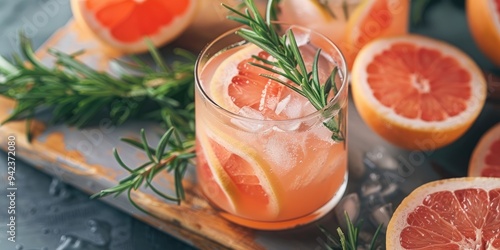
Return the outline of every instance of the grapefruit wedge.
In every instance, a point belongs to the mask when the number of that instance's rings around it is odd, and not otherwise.
[[[402,36],[378,39],[362,49],[356,59],[352,72],[352,90],[354,102],[362,118],[375,132],[388,141],[400,147],[415,150],[433,150],[449,144],[459,138],[472,124],[478,116],[484,104],[486,96],[486,82],[481,71],[474,61],[457,48],[443,42],[417,35],[404,35]]]
[[[481,138],[473,151],[469,166],[469,170],[468,175],[471,176],[498,177],[500,177],[500,124],[497,124],[486,132]]]
[[[403,200],[394,213],[387,227],[386,242],[387,249],[414,249],[425,250],[466,249],[500,249],[500,183],[498,178],[470,177],[465,178],[447,179],[425,184],[415,190]]]
[[[500,66],[500,51],[498,48],[498,44],[500,44],[500,0],[466,0],[466,14],[468,23],[473,39],[485,56],[489,58],[496,66]]]
[[[158,47],[173,40],[187,28],[191,21],[194,15],[198,1],[194,0],[86,0],[71,0],[72,11],[76,22],[83,28],[89,31],[97,37],[106,48],[125,53],[135,53],[144,52],[148,49],[145,39],[148,38]]]

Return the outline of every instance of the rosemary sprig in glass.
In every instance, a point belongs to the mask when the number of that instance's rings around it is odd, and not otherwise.
[[[228,18],[247,26],[238,30],[237,34],[247,41],[259,47],[276,59],[273,61],[266,60],[256,56],[254,58],[264,63],[262,64],[252,63],[252,65],[262,68],[271,73],[281,76],[290,81],[285,81],[269,74],[263,75],[268,78],[280,83],[295,91],[309,100],[309,101],[318,111],[327,106],[330,100],[331,90],[335,95],[338,91],[335,81],[338,71],[337,66],[333,69],[328,81],[324,84],[319,80],[318,65],[321,49],[318,49],[315,55],[312,66],[312,71],[309,72],[303,59],[292,29],[288,30],[284,35],[280,36],[276,29],[276,25],[272,23],[272,16],[274,5],[274,1],[270,0],[267,7],[266,18],[262,17],[253,0],[243,0],[247,7],[244,13],[239,11],[224,4],[222,5],[235,14],[235,16],[228,16]],[[342,115],[340,112],[337,117],[330,119],[324,123],[326,127],[332,131],[332,138],[336,141],[343,141],[344,137],[342,133],[340,120]]]

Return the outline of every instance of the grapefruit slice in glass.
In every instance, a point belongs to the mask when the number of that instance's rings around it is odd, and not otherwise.
[[[362,118],[375,132],[388,141],[403,148],[418,150],[433,150],[449,144],[459,138],[472,124],[478,116],[484,105],[486,94],[486,81],[480,69],[470,57],[453,46],[443,42],[417,35],[405,35],[394,37],[377,39],[366,46],[361,50],[355,62],[352,72],[352,91],[355,104]]]
[[[204,182],[205,194],[211,197],[212,201],[225,210],[241,216],[263,221],[275,219],[278,216],[280,209],[277,183],[279,182],[272,173],[271,168],[252,148],[246,146],[244,143],[233,138],[221,131],[214,128],[206,128],[203,133],[199,133],[198,137],[197,150],[201,154],[197,156],[200,181]],[[215,184],[205,184],[211,182]]]
[[[81,0],[71,0],[72,11],[76,22],[82,27],[90,31],[108,48],[127,53],[137,53],[147,51],[148,47],[144,40],[148,38],[158,47],[176,38],[183,31],[187,28],[193,17],[196,9],[197,1],[193,0]]]
[[[386,249],[417,249],[421,250],[468,249],[500,249],[500,181],[496,178],[474,177],[464,177],[466,178],[447,179],[424,184],[415,190],[403,200],[394,213],[387,227]]]
[[[498,177],[500,177],[500,124],[497,124],[486,132],[481,138],[473,151],[469,166],[469,170],[468,175],[471,176]]]
[[[262,114],[264,118],[268,118],[281,119],[276,116],[274,111],[281,100],[287,95],[295,93],[283,85],[275,81],[268,79],[260,74],[270,74],[270,72],[256,66],[251,65],[250,63],[263,64],[263,62],[259,61],[251,56],[257,56],[263,59],[269,59],[269,55],[256,46],[251,44],[243,46],[245,47],[231,55],[220,64],[217,68],[210,84],[210,93],[214,101],[226,109],[234,113],[238,113],[243,107],[248,107]]]

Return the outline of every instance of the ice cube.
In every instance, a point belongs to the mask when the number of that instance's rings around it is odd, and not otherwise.
[[[291,26],[290,28],[293,32],[293,34],[297,44],[299,47],[308,44],[310,41],[311,31],[307,29],[297,28],[298,27]]]
[[[365,176],[366,171],[366,167],[363,163],[363,155],[362,151],[358,150],[353,150],[349,152],[348,156],[348,160],[349,164],[348,163],[349,171],[349,175],[356,179],[360,179]]]
[[[362,196],[366,197],[377,193],[381,191],[382,189],[382,184],[380,181],[380,177],[378,174],[374,173],[370,173],[367,179],[361,186],[361,192]]]
[[[265,119],[263,115],[258,111],[250,107],[244,106],[238,112],[238,114],[244,117],[254,119],[252,120],[248,119],[232,118],[231,121],[233,124],[241,128],[246,131],[252,132],[256,132],[260,130],[264,127],[263,123],[259,122],[259,120],[263,120]]]
[[[286,117],[290,119],[297,118],[301,117],[303,109],[305,105],[305,100],[302,98],[298,96],[291,96],[290,94],[290,99],[285,107],[282,111],[282,112]]]
[[[377,146],[372,150],[366,153],[365,156],[365,162],[367,166],[373,169],[375,168],[379,168],[389,170],[397,170],[399,166],[399,165],[396,159],[389,154],[385,148],[381,146]]]
[[[286,107],[290,101],[291,99],[291,95],[288,95],[280,101],[277,105],[275,111],[276,114],[279,115],[282,113],[282,112]]]
[[[270,136],[264,146],[265,153],[269,160],[273,165],[281,167],[275,170],[281,172],[278,174],[286,174],[294,166],[297,159],[297,154],[301,153],[302,151],[299,146],[298,143],[294,143],[291,138],[285,138],[285,134],[277,133]]]
[[[360,202],[359,197],[357,193],[351,193],[344,196],[334,209],[334,212],[339,223],[339,225],[342,229],[346,229],[347,227],[345,215],[346,212],[349,216],[350,220],[354,222],[358,219],[360,211]]]
[[[397,192],[399,188],[397,184],[395,183],[390,183],[385,187],[383,189],[380,193],[382,197],[389,197],[396,193]]]
[[[389,222],[393,213],[393,210],[392,203],[388,203],[378,207],[371,211],[370,218],[375,226],[379,226],[377,225],[383,224],[383,230],[386,230]]]

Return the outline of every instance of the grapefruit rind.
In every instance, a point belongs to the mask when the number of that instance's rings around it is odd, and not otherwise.
[[[120,53],[130,54],[146,52],[148,49],[146,42],[142,39],[135,42],[121,42],[114,38],[109,30],[98,22],[94,15],[86,9],[86,0],[71,0],[71,9],[75,20],[80,26],[82,28],[93,33],[99,42],[105,47],[106,51],[113,53],[122,52]],[[191,0],[188,9],[180,15],[174,17],[174,20],[167,25],[159,29],[155,35],[148,37],[154,45],[155,47],[159,47],[175,39],[188,27],[196,12],[198,1]]]
[[[478,177],[464,177],[460,178],[454,178],[435,181],[427,183],[417,188],[406,197],[400,204],[393,214],[387,226],[386,239],[386,245],[387,249],[404,249],[400,243],[400,234],[406,226],[410,226],[407,222],[407,217],[417,206],[421,205],[428,195],[441,191],[453,191],[465,189],[482,189],[488,192],[491,190],[500,188],[500,183],[498,178]]]
[[[444,146],[454,141],[464,133],[472,124],[478,116],[485,102],[486,96],[486,81],[477,64],[464,53],[458,49],[444,42],[418,35],[403,35],[378,39],[365,46],[358,55],[355,61],[351,75],[353,98],[357,108],[364,121],[382,137],[399,146],[407,149],[430,150]],[[457,60],[462,68],[467,70],[470,74],[471,99],[467,103],[467,108],[459,114],[443,121],[426,121],[415,119],[410,119],[397,114],[394,110],[381,104],[375,97],[367,81],[368,77],[367,67],[376,55],[400,42],[407,43],[439,51],[444,56],[449,56]],[[420,144],[426,139],[424,146]]]
[[[466,0],[466,13],[468,25],[475,42],[486,57],[488,57],[495,65],[500,66],[500,51],[498,48],[498,44],[500,44],[500,16],[495,12],[499,9],[492,0]]]
[[[485,160],[486,156],[489,152],[490,147],[495,140],[500,140],[500,123],[493,127],[488,130],[481,138],[474,149],[472,155],[469,165],[468,172],[468,176],[472,177],[476,177],[482,176],[482,170],[486,167]],[[500,174],[500,167],[499,169],[499,176]]]
[[[208,138],[204,134],[200,133],[199,139],[201,144],[201,149],[203,150],[203,154],[206,158],[208,166],[216,183],[217,183],[226,197],[228,199],[231,211],[229,212],[237,213],[237,206],[236,208],[237,201],[237,187],[232,181],[229,175],[224,171],[223,167],[217,158],[215,153],[210,145]]]
[[[240,157],[249,163],[267,195],[269,202],[267,209],[270,219],[278,217],[280,210],[279,191],[276,184],[280,182],[273,173],[269,164],[262,159],[257,152],[247,145],[226,134],[220,130],[213,127],[214,126],[206,125],[210,127],[205,128],[206,135],[200,135],[201,143],[205,154],[210,153],[205,150],[211,147],[207,139],[210,139],[221,145],[232,153]],[[208,160],[214,178],[217,174],[218,183],[225,193],[237,214],[238,210],[237,198],[238,193],[236,185],[229,179],[230,184],[226,183],[228,179],[226,178],[230,178],[218,161],[211,162]]]

